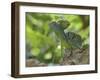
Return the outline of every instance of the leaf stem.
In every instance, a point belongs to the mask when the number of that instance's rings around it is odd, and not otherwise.
[[[61,59],[63,62],[63,47],[62,38],[61,41]]]

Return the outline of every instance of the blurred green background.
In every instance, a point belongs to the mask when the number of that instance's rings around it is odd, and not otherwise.
[[[83,42],[82,44],[83,46],[88,45],[89,45],[89,15],[80,15],[66,14],[44,13],[38,13],[26,12],[26,59],[30,59],[33,58],[37,60],[42,63],[44,63],[51,64],[49,63],[58,64],[60,62],[61,58],[61,44],[59,39],[50,28],[49,25],[49,23],[53,21],[57,21],[61,19],[62,19],[66,20],[70,22],[70,24],[66,30],[64,31],[69,31],[74,32],[78,34],[82,37]]]

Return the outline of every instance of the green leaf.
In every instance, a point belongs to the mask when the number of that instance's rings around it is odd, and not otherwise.
[[[48,59],[47,60],[52,58],[52,54],[53,53],[49,52],[44,55],[44,59]]]
[[[38,56],[40,53],[40,49],[38,48],[33,48],[31,51],[32,55],[34,56]]]

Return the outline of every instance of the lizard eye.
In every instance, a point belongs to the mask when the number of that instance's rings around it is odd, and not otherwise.
[[[70,24],[70,22],[66,20],[59,20],[58,22],[62,28],[63,26],[64,29],[68,28],[68,27]]]

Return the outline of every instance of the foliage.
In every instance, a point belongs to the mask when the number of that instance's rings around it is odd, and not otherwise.
[[[56,63],[58,64],[61,60],[62,56],[61,49],[62,51],[62,46],[61,46],[62,44],[66,44],[63,40],[63,42],[61,45],[61,40],[50,27],[49,24],[54,21],[59,22],[60,25],[64,25],[62,26],[63,28],[65,33],[68,32],[73,32],[81,36],[82,38],[83,43],[82,44],[83,46],[88,44],[89,46],[89,16],[87,15],[81,15],[65,14],[61,14],[45,13],[35,13],[27,12],[26,15],[26,54],[29,54],[30,53],[33,58],[35,58],[41,62],[44,63],[50,64],[50,63],[54,64]],[[64,35],[60,34],[58,34],[62,37]],[[64,21],[64,22],[62,21],[63,19]],[[29,58],[28,56],[27,58]],[[63,50],[64,52],[64,49]]]

